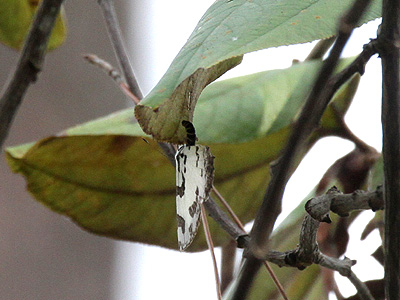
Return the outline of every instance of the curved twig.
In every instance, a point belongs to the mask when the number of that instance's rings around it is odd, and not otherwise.
[[[117,58],[125,78],[130,90],[138,99],[142,99],[143,95],[141,91],[137,81],[126,50],[124,44],[122,37],[121,32],[116,15],[114,5],[114,0],[97,0],[100,6],[107,26],[106,26],[109,33],[109,36]]]

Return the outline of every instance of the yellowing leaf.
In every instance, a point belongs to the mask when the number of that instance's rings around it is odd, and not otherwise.
[[[85,229],[98,234],[120,239],[162,246],[177,250],[175,194],[175,170],[152,138],[145,142],[139,126],[134,121],[132,108],[67,130],[63,136],[48,138],[33,144],[18,146],[7,150],[7,159],[13,170],[26,177],[28,189],[36,199],[52,209],[69,217]],[[247,222],[253,219],[263,198],[270,174],[269,163],[277,158],[286,142],[289,133],[313,78],[321,63],[316,62],[295,65],[288,69],[269,71],[216,83],[210,86],[199,99],[199,107],[194,118],[200,143],[207,144],[215,157],[215,184],[242,221]],[[210,225],[215,245],[224,245],[230,238],[213,220]],[[204,235],[201,231],[187,250],[200,251],[207,247]],[[313,142],[328,131],[323,128],[314,135]],[[338,110],[342,114],[348,107],[343,104]],[[344,101],[350,102],[353,94],[349,93]],[[310,79],[304,80],[303,75],[306,71]],[[246,103],[242,102],[243,97],[248,98]],[[329,114],[323,118],[332,118]]]

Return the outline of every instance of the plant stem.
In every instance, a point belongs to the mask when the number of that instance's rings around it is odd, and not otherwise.
[[[43,0],[39,7],[26,39],[15,71],[13,75],[9,80],[2,92],[0,98],[0,148],[1,148],[8,134],[11,124],[16,113],[30,84],[36,81],[39,72],[41,71],[47,49],[48,42],[57,16],[58,16],[63,0]]]
[[[142,99],[143,95],[141,91],[137,81],[126,50],[125,48],[117,18],[114,5],[114,0],[97,0],[100,6],[103,13],[110,39],[113,47],[120,66],[124,75],[126,81],[131,91],[138,99]]]
[[[237,247],[236,243],[233,239],[226,244],[227,245],[222,246],[221,253],[221,290],[223,294],[224,292],[233,279],[234,270]]]
[[[400,203],[399,199],[400,191],[400,103],[399,70],[400,66],[399,61],[400,52],[399,48],[400,38],[400,2],[397,0],[383,0],[383,14],[382,23],[378,37],[380,44],[379,52],[382,59],[382,116],[383,138],[384,181],[385,217],[385,237],[384,241],[385,253],[385,295],[387,300],[396,300],[400,299],[400,258],[399,254],[400,244]]]

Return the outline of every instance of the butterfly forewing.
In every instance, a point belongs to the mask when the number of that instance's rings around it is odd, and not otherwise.
[[[213,163],[214,158],[207,146],[199,145],[192,146],[184,145],[179,148],[176,155],[176,204],[177,208],[178,236],[178,243],[181,251],[185,250],[192,242],[197,232],[200,222],[200,213],[201,209],[200,204],[207,200],[212,186],[214,172]]]

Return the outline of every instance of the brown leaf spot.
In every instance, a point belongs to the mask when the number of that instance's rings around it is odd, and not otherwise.
[[[125,152],[133,143],[134,139],[133,139],[130,137],[120,135],[122,136],[115,136],[111,142],[109,147],[108,150],[110,152],[117,155]]]
[[[33,6],[38,6],[40,0],[30,0],[28,1],[31,7],[32,6],[35,7]]]

